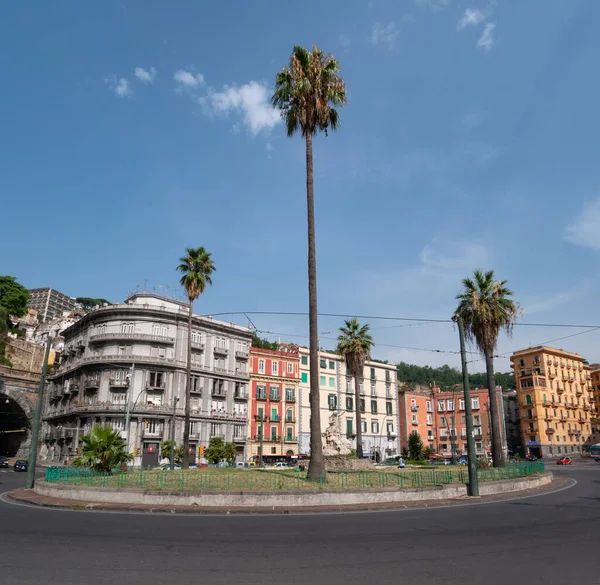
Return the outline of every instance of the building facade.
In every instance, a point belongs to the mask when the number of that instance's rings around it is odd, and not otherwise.
[[[257,461],[262,447],[263,462],[268,463],[289,459],[298,454],[297,405],[298,387],[300,379],[299,362],[299,349],[294,346],[288,346],[281,350],[271,350],[252,347],[250,351],[250,371],[248,457]]]
[[[401,437],[401,448],[408,448],[408,437],[414,431],[418,432],[425,447],[429,447],[433,452],[447,458],[452,456],[453,449],[456,456],[467,456],[467,435],[464,394],[462,388],[451,390],[445,390],[435,387],[430,389],[410,390],[400,389],[400,425],[404,432]],[[476,454],[482,456],[490,453],[491,445],[489,397],[487,389],[470,389],[471,403]]]
[[[44,417],[43,438],[45,457],[62,461],[77,454],[83,434],[95,423],[109,424],[121,431],[135,457],[134,465],[153,465],[159,462],[160,442],[170,439],[171,424],[174,418],[176,444],[182,444],[187,360],[188,305],[152,294],[131,295],[124,304],[108,306],[92,311],[64,332],[65,346],[58,370],[51,376]],[[218,321],[208,317],[194,316],[192,328],[190,453],[193,460],[198,457],[200,447],[206,447],[213,436],[236,444],[240,459],[245,457],[248,411],[249,351],[252,335],[248,328]]]
[[[524,456],[525,452],[522,439],[520,419],[520,411],[516,389],[507,389],[502,391],[502,396],[504,411],[504,419],[506,442],[508,453]]]
[[[362,431],[363,451],[364,456],[379,461],[399,454],[399,430],[397,373],[396,366],[368,360],[365,365],[360,391],[360,403]],[[352,449],[356,449],[356,424],[354,380],[347,368],[343,357],[335,353],[319,352],[319,379],[321,432],[325,432],[332,414],[337,414],[340,435],[350,443]],[[298,409],[299,449],[301,453],[310,453],[310,364],[309,349],[300,347],[300,379]]]
[[[36,288],[34,289],[29,289],[29,299],[28,306],[36,310],[40,321],[45,321],[53,318],[57,316],[62,316],[64,312],[69,312],[75,310],[77,306],[76,300],[52,288]]]
[[[540,346],[515,352],[511,357],[517,388],[518,401],[520,410],[521,433],[529,453],[538,456],[557,456],[580,453],[593,443],[592,428],[593,411],[592,406],[593,388],[588,364],[580,355],[544,346]]]
[[[591,364],[589,372],[592,389],[589,400],[591,404],[591,432],[592,436],[590,440],[591,445],[600,444],[600,364]]]

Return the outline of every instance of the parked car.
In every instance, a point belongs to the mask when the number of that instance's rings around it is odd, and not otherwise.
[[[565,456],[557,460],[557,464],[560,465],[571,465],[572,463],[572,459],[569,457]]]
[[[274,468],[278,469],[285,468],[287,469],[289,467],[287,463],[285,462],[277,462],[274,466]]]
[[[14,471],[19,472],[24,472],[28,471],[28,462],[27,460],[19,459],[20,460],[16,460],[13,466]]]
[[[530,455],[526,457],[526,461],[530,462],[534,462],[538,460],[538,458],[536,456]]]
[[[8,468],[9,464],[8,462],[8,458],[4,456],[0,456],[0,468]]]

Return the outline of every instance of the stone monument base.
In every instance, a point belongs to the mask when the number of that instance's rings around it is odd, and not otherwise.
[[[324,456],[326,471],[365,471],[374,469],[373,463],[368,459],[360,459],[337,455],[335,456]]]

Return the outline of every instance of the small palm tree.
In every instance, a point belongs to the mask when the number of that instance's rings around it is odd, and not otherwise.
[[[126,451],[126,444],[118,430],[114,430],[111,425],[94,425],[88,434],[83,436],[83,441],[82,454],[73,461],[73,466],[86,467],[97,471],[111,473],[113,469],[118,468],[124,465],[134,457]]]
[[[472,278],[467,278],[462,281],[463,290],[456,298],[459,302],[453,318],[462,317],[467,341],[473,342],[485,358],[488,384],[492,438],[492,457],[495,466],[504,466],[505,462],[499,416],[498,402],[494,372],[494,354],[497,344],[499,333],[503,330],[510,336],[517,318],[519,309],[518,305],[510,298],[513,294],[506,286],[506,281],[495,281],[493,271],[484,272],[476,269]]]
[[[325,55],[322,50],[315,47],[311,51],[301,46],[294,46],[289,62],[276,76],[275,91],[272,97],[272,105],[280,110],[286,127],[287,135],[291,138],[298,130],[305,140],[306,156],[306,176],[308,231],[308,277],[309,299],[311,440],[311,457],[307,478],[314,480],[324,476],[325,468],[322,450],[320,415],[317,301],[315,226],[314,212],[313,137],[320,131],[327,133],[329,129],[337,129],[339,125],[339,116],[335,107],[344,106],[347,100],[345,83],[339,75],[339,62],[331,55]]]
[[[205,291],[207,285],[212,285],[211,275],[216,270],[211,255],[201,246],[196,249],[190,248],[186,249],[186,255],[180,258],[180,263],[177,270],[183,274],[179,282],[184,288],[189,301],[188,328],[187,365],[184,426],[183,449],[183,456],[182,467],[185,469],[189,468],[189,447],[191,392],[191,367],[192,333],[193,302]]]
[[[355,395],[356,428],[357,446],[357,454],[358,458],[363,458],[362,431],[360,405],[360,382],[363,377],[365,361],[369,356],[374,343],[369,331],[369,324],[361,325],[357,319],[345,320],[345,326],[340,329],[340,334],[338,338],[337,350],[344,358],[350,374],[354,377]]]

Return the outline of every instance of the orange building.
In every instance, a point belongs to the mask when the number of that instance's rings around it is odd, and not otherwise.
[[[414,431],[418,432],[425,447],[429,447],[436,453],[445,457],[451,457],[453,444],[457,456],[467,455],[467,437],[465,407],[462,389],[444,390],[436,387],[431,389],[413,390],[400,390],[399,410],[401,430],[401,448],[408,447],[408,437]],[[487,389],[470,389],[475,445],[477,455],[489,454],[491,447],[489,399]],[[500,389],[498,389],[499,410],[501,401]]]
[[[298,386],[300,381],[299,363],[300,359],[298,347],[289,346],[282,350],[271,350],[252,347],[250,351],[250,385],[249,408],[250,418],[248,444],[248,459],[257,460],[259,453],[262,434],[262,447],[263,461],[267,463],[289,459],[298,453],[297,407]]]
[[[592,430],[592,420],[596,416],[593,407],[596,403],[591,401],[594,392],[588,363],[578,354],[544,346],[539,346],[515,352],[511,357],[517,388],[518,399],[521,410],[521,430],[529,452],[538,456],[556,456],[584,452],[594,441]]]
[[[590,369],[591,386],[592,388],[589,400],[591,408],[591,431],[592,435],[590,441],[591,444],[600,444],[600,364],[596,364],[589,365]]]

